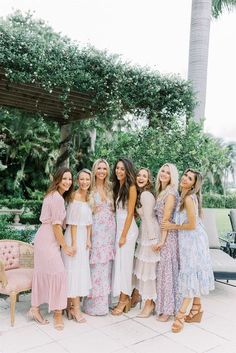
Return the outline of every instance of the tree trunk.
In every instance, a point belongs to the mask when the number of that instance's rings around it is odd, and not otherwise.
[[[212,0],[192,0],[191,26],[190,33],[189,57],[188,70],[188,80],[192,81],[194,91],[196,94],[197,101],[197,105],[194,111],[194,121],[199,122],[204,117],[205,113],[206,89],[207,85],[207,70],[208,62],[209,40],[210,28]]]
[[[60,125],[60,132],[61,140],[59,145],[60,147],[60,155],[57,160],[56,165],[58,167],[69,167],[69,151],[71,140],[71,124]]]

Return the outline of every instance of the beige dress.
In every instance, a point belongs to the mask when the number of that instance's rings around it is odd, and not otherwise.
[[[155,199],[152,193],[148,191],[143,191],[140,198],[141,206],[137,211],[141,219],[141,224],[139,230],[138,246],[135,254],[134,277],[134,287],[137,289],[144,300],[150,299],[155,300],[157,295],[156,292],[156,272],[157,263],[160,259],[160,253],[153,251],[151,246],[159,242],[160,238],[160,228],[155,215],[154,211],[155,203]]]

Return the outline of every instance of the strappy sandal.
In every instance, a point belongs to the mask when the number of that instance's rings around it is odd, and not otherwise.
[[[56,310],[55,309],[53,318],[54,320],[54,328],[60,331],[64,329],[64,323],[62,317],[62,311],[60,310]]]
[[[190,323],[196,322],[197,323],[201,322],[202,317],[203,313],[203,311],[201,311],[201,304],[199,303],[193,303],[192,307],[189,313],[185,318],[185,322]]]
[[[29,311],[27,312],[27,316],[28,320],[30,319],[35,321],[39,324],[44,325],[49,324],[49,321],[48,320],[43,318],[38,307],[31,307]]]
[[[178,333],[182,330],[184,326],[185,316],[185,312],[182,312],[180,309],[175,317],[175,320],[173,324],[172,323],[172,328],[171,328],[173,333]]]
[[[131,308],[137,307],[136,306],[139,302],[140,304],[140,310],[141,308],[142,302],[142,298],[140,294],[138,293],[137,295],[137,291],[134,289],[131,296]]]
[[[78,323],[85,323],[86,321],[86,320],[82,314],[80,310],[80,309],[79,305],[78,307],[74,307],[72,306],[69,311],[72,318],[73,319]]]
[[[129,298],[125,301],[119,301],[119,303],[117,305],[111,312],[112,315],[117,316],[121,315],[123,312],[126,313],[130,310],[131,305],[130,304],[130,300]]]

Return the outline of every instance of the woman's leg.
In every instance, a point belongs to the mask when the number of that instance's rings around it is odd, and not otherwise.
[[[121,292],[120,295],[118,304],[116,306],[111,312],[112,315],[120,315],[124,312],[127,313],[130,309],[130,299],[128,295]]]
[[[70,309],[70,312],[72,317],[75,321],[79,323],[83,323],[87,321],[86,320],[82,314],[80,304],[80,297],[74,297],[76,298],[72,298],[72,305]]]
[[[180,308],[177,314],[176,314],[174,322],[172,326],[172,332],[176,333],[180,332],[183,328],[186,315],[186,311],[189,305],[192,300],[192,298],[184,298],[184,299]]]
[[[202,317],[203,311],[201,309],[201,298],[199,297],[194,297],[192,307],[188,315],[186,316],[185,321],[189,323],[194,322],[200,322]]]
[[[64,324],[62,316],[62,310],[54,310],[54,328],[58,330],[63,330],[64,328]]]

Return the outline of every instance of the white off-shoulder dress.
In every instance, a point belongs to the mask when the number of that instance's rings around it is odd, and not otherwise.
[[[63,261],[67,272],[67,278],[68,282],[67,285],[68,289],[67,293],[67,297],[71,298],[79,296],[83,297],[88,295],[91,288],[91,280],[89,260],[89,249],[86,249],[87,233],[87,226],[92,224],[92,212],[87,202],[77,201],[79,200],[75,200],[70,203],[67,209],[67,214],[66,219],[67,227],[65,233],[65,240],[67,245],[71,246],[72,239],[71,236],[71,225],[77,225],[77,251],[75,256],[70,256],[66,255],[62,252]]]
[[[160,239],[160,229],[155,213],[154,209],[155,205],[155,199],[153,195],[150,191],[143,191],[140,198],[141,207],[137,208],[137,211],[141,219],[141,223],[139,229],[138,246],[135,254],[134,277],[134,286],[139,292],[143,299],[145,300],[149,299],[156,300],[157,295],[156,286],[156,282],[157,264],[160,259],[160,253],[152,251],[152,245],[157,244]]]

